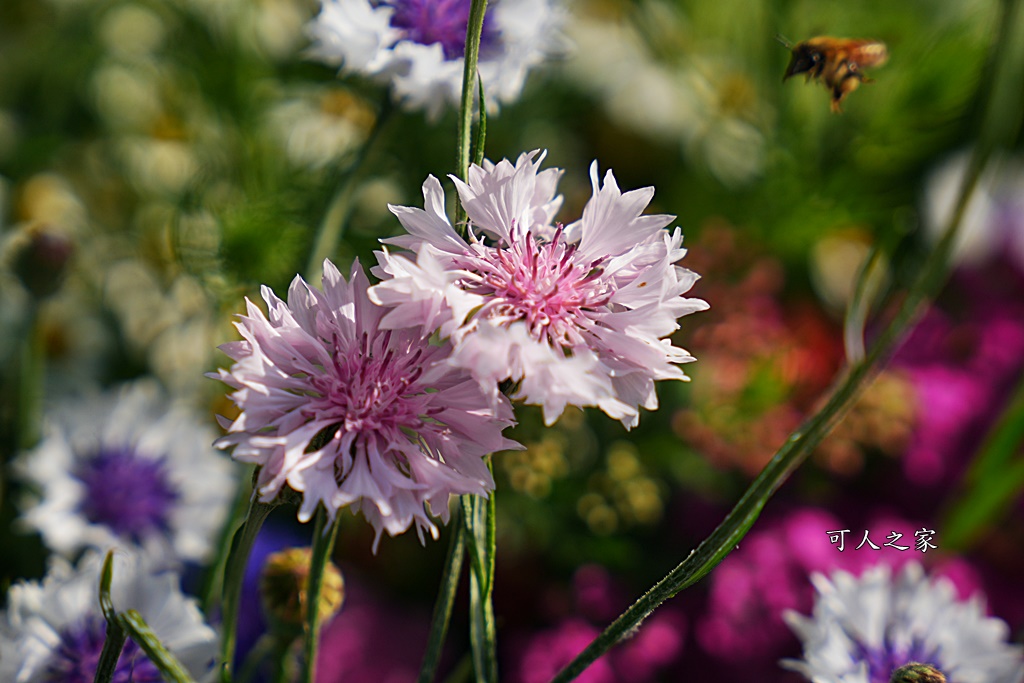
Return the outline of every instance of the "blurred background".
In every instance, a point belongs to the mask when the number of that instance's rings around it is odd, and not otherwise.
[[[872,281],[883,302],[908,284],[951,210],[981,118],[978,93],[1000,15],[995,0],[913,0],[902,2],[579,0],[568,6],[568,53],[531,73],[522,99],[488,118],[486,153],[492,160],[546,148],[548,165],[564,168],[562,222],[575,221],[590,194],[589,163],[613,169],[622,188],[656,187],[651,212],[677,214],[689,251],[682,264],[702,274],[693,294],[710,302],[710,311],[683,319],[678,341],[699,359],[685,369],[694,381],[660,386],[661,407],[630,433],[600,413],[571,411],[545,429],[539,411],[519,406],[513,435],[528,449],[496,456],[499,549],[495,598],[503,679],[531,683],[546,681],[638,595],[671,569],[714,528],[786,437],[816,407],[844,361],[842,320],[858,271],[871,248],[886,254]],[[378,240],[401,230],[386,204],[420,205],[422,180],[454,171],[456,120],[452,112],[433,123],[419,114],[387,110],[382,87],[308,60],[303,28],[319,8],[309,0],[4,0],[0,5],[0,445],[5,461],[35,440],[23,412],[83,386],[104,386],[150,375],[212,416],[230,411],[223,386],[202,376],[229,361],[215,347],[236,337],[230,321],[265,283],[282,295],[295,273],[305,274],[317,228],[332,214],[345,227],[335,263],[372,262]],[[991,613],[1007,620],[1018,642],[1024,634],[1024,450],[1024,159],[1019,141],[990,164],[969,204],[948,285],[892,360],[830,437],[771,501],[747,538],[711,575],[664,606],[627,642],[586,672],[580,681],[795,681],[776,661],[799,654],[799,643],[782,621],[783,609],[810,612],[812,572],[915,561],[950,578],[964,597],[982,591]],[[322,681],[407,681],[418,671],[448,535],[422,548],[414,535],[384,539],[375,557],[368,524],[345,514],[334,557],[346,578],[346,606],[324,632]],[[791,55],[776,35],[797,42],[818,35],[873,38],[887,43],[892,58],[833,115],[824,86],[781,77]],[[46,555],[37,537],[15,531],[19,486],[4,479],[2,583],[43,575]],[[309,531],[287,510],[272,518],[253,561],[280,547],[308,543]],[[466,652],[465,595],[456,606],[446,670]],[[866,531],[878,546],[896,531],[910,550],[855,548]],[[868,339],[886,321],[892,305],[880,305],[868,320]],[[374,133],[348,192],[338,187]],[[935,550],[916,551],[914,532],[929,529]],[[849,529],[842,553],[827,531]]]

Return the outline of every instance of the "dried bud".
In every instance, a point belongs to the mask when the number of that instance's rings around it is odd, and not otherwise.
[[[43,299],[52,295],[60,288],[73,251],[73,245],[70,239],[54,228],[45,224],[34,224],[22,230],[12,251],[11,269],[19,278],[30,293],[37,299]]]
[[[942,672],[932,665],[923,663],[911,662],[893,671],[890,681],[890,683],[946,683],[947,679]]]
[[[273,630],[288,637],[296,637],[302,633],[307,616],[308,575],[312,550],[306,547],[287,549],[270,555],[263,568],[260,590],[264,610],[270,619]],[[324,572],[318,608],[321,623],[333,617],[341,608],[344,598],[344,585],[341,573],[333,563],[328,561]]]

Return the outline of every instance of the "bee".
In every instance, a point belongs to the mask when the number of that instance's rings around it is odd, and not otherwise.
[[[791,51],[792,56],[782,81],[798,74],[806,74],[806,80],[822,80],[831,93],[831,112],[842,113],[840,104],[845,97],[862,83],[871,82],[861,69],[868,67],[882,66],[888,59],[888,51],[884,42],[868,39],[850,39],[825,36],[818,36],[794,45],[778,35],[778,40]]]

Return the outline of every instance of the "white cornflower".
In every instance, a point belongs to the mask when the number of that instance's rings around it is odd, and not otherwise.
[[[211,447],[217,433],[182,406],[171,403],[153,382],[138,381],[115,393],[64,400],[47,417],[44,437],[37,447],[21,456],[15,467],[23,479],[39,491],[27,500],[21,522],[40,532],[46,546],[67,557],[86,547],[102,549],[137,544],[166,562],[181,560],[203,561],[208,555],[224,521],[237,484],[232,463]]]
[[[221,420],[228,434],[217,441],[218,447],[233,448],[233,458],[260,466],[257,490],[262,500],[273,500],[285,485],[304,495],[298,519],[308,521],[321,503],[332,520],[343,506],[362,513],[376,530],[375,549],[384,530],[394,537],[414,525],[422,540],[425,532],[437,539],[436,515],[448,521],[450,496],[465,494],[487,495],[495,486],[484,455],[521,446],[500,434],[513,423],[511,406],[505,401],[491,406],[470,375],[449,363],[450,345],[433,343],[421,329],[389,330],[379,324],[390,309],[371,303],[367,295],[368,280],[357,260],[347,281],[330,261],[324,261],[323,289],[315,288],[296,276],[284,301],[265,286],[262,290],[268,314],[247,300],[247,313],[235,324],[244,339],[220,347],[235,363],[215,376],[233,389],[230,396],[241,412],[234,421]]]
[[[371,289],[371,299],[394,307],[382,324],[394,328],[422,325],[453,341],[452,365],[467,369],[493,401],[497,400],[499,382],[514,382],[512,397],[543,406],[545,421],[551,425],[568,405],[597,407],[629,428],[638,423],[640,407],[656,409],[655,380],[688,379],[678,365],[695,359],[667,337],[678,329],[677,318],[709,307],[703,300],[683,297],[699,276],[675,264],[685,255],[681,230],[665,231],[674,216],[642,214],[655,192],[649,187],[622,193],[610,171],[599,180],[596,162],[591,168],[593,195],[579,220],[566,226],[552,222],[563,198],[555,195],[560,169],[538,170],[544,155],[522,154],[514,165],[507,160],[470,167],[467,183],[453,177],[469,221],[467,241],[456,232],[444,213],[444,195],[439,181],[431,175],[423,185],[425,208],[391,207],[409,234],[384,241],[414,253],[378,252],[379,274],[385,281]]]
[[[458,106],[462,91],[463,60],[470,0],[321,0],[321,13],[307,28],[313,43],[310,54],[326,63],[339,66],[343,73],[359,73],[392,84],[394,97],[410,109],[425,109],[430,117],[436,118],[447,104]],[[546,58],[565,49],[561,28],[564,14],[555,0],[499,0],[489,5],[484,22],[478,66],[489,108],[515,100],[521,91],[527,72]]]
[[[89,551],[75,568],[61,558],[54,556],[48,573],[41,582],[25,582],[12,585],[7,597],[7,608],[0,616],[0,680],[11,683],[87,683],[92,682],[104,642],[106,625],[99,603],[99,587],[103,556]],[[182,594],[177,573],[155,570],[151,559],[135,551],[117,550],[114,556],[111,596],[115,611],[134,609],[139,613],[170,653],[174,655],[196,680],[200,680],[212,670],[217,644],[216,632],[206,624],[194,600]],[[128,638],[120,655],[112,680],[127,683],[138,683],[162,680],[160,672],[137,645]]]
[[[899,576],[892,577],[889,566],[881,565],[868,570],[859,578],[842,571],[835,572],[830,579],[816,573],[812,578],[817,594],[812,618],[789,611],[784,617],[804,644],[803,660],[783,660],[783,666],[801,673],[815,683],[888,683],[894,670],[911,662],[928,663],[942,672],[951,683],[1020,683],[1024,678],[1024,664],[1021,647],[1006,643],[1009,630],[1004,621],[986,616],[979,596],[965,602],[958,600],[953,585],[946,579],[929,579],[917,563],[905,565]]]

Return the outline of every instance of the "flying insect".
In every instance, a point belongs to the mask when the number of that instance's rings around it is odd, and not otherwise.
[[[823,36],[814,37],[794,45],[780,36],[776,36],[793,54],[782,81],[799,74],[806,74],[806,82],[812,79],[822,81],[831,94],[831,110],[835,113],[842,113],[841,101],[862,83],[872,82],[862,69],[884,65],[888,58],[888,51],[885,43],[871,39],[852,39]]]

